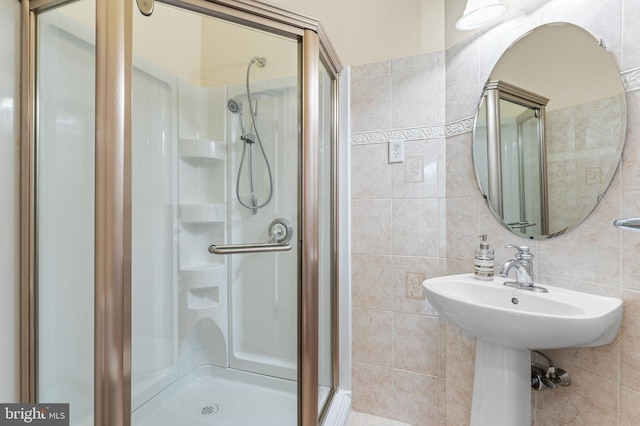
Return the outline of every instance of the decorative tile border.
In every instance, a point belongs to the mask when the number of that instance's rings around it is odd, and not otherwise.
[[[436,125],[432,126],[406,128],[366,132],[359,132],[351,133],[350,138],[350,145],[360,145],[382,143],[386,143],[391,140],[403,140],[407,141],[418,140],[435,139],[454,136],[473,131],[474,123],[474,117],[467,117],[440,126]],[[640,90],[640,67],[621,72],[621,76],[623,83],[625,92]]]
[[[640,66],[639,68],[635,68],[622,72],[621,75],[624,86],[626,92],[628,92],[640,89]]]
[[[469,117],[439,126],[435,125],[431,126],[406,128],[367,132],[359,132],[351,133],[350,138],[350,145],[358,145],[382,143],[386,143],[392,140],[400,140],[409,141],[444,138],[473,131],[474,117]]]

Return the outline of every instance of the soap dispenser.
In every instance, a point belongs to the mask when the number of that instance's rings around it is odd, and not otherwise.
[[[474,264],[474,277],[479,280],[488,281],[493,280],[494,274],[494,250],[489,248],[489,245],[487,241],[487,234],[480,235],[481,240],[479,248],[475,249]]]

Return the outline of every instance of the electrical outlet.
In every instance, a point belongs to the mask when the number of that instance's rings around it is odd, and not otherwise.
[[[388,143],[388,163],[400,163],[404,162],[404,151],[403,140],[390,140]]]

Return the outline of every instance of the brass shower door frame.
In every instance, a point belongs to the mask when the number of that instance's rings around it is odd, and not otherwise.
[[[95,197],[94,404],[94,426],[129,426],[131,415],[131,163],[132,0],[96,0],[96,156]],[[304,426],[318,425],[318,274],[319,250],[318,186],[319,69],[322,62],[334,82],[332,149],[332,225],[331,229],[333,274],[332,279],[334,337],[332,341],[333,391],[338,384],[337,303],[338,286],[337,159],[338,76],[343,68],[320,21],[258,1],[237,0],[165,0],[164,3],[301,41],[301,125],[300,261],[298,317],[298,424]],[[21,141],[20,304],[21,402],[35,402],[37,371],[35,195],[35,35],[36,13],[64,4],[69,0],[21,0]]]

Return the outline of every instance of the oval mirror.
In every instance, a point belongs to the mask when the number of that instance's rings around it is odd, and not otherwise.
[[[554,23],[541,26],[524,35],[508,48],[497,62],[485,86],[476,115],[473,138],[473,161],[478,184],[494,216],[514,234],[531,239],[548,238],[564,234],[575,227],[588,216],[605,192],[612,179],[620,160],[626,132],[626,101],[623,84],[617,66],[603,44],[582,28],[568,23]]]

